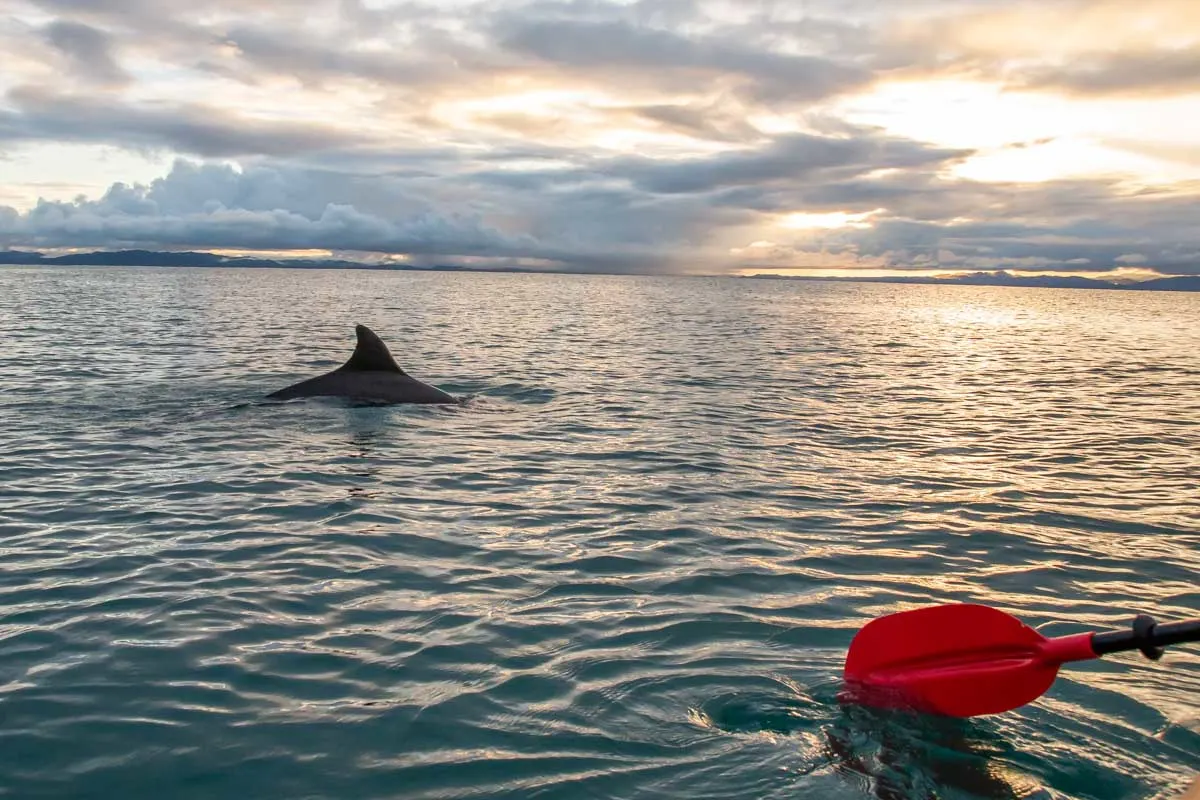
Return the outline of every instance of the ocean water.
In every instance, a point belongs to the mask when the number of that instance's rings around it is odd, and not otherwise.
[[[955,721],[839,704],[841,663],[853,634],[873,617],[926,604],[966,601],[996,605],[1052,636],[1126,624],[1139,611],[1167,620],[1200,615],[1200,295],[705,279],[383,272],[13,268],[0,270],[0,795],[17,798],[907,798],[1174,798],[1200,766],[1200,646],[1177,646],[1159,663],[1129,653],[1066,667],[1041,700],[1002,715]],[[351,352],[355,322],[377,330],[409,373],[470,399],[460,407],[381,407],[322,400],[264,403],[262,395],[340,364]]]

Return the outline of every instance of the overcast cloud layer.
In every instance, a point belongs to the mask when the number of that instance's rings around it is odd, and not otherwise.
[[[1193,144],[1200,114],[1200,33],[1200,9],[1183,0],[1044,0],[1027,3],[980,0],[865,2],[739,0],[735,2],[544,0],[367,3],[362,0],[0,0],[0,176],[0,247],[351,251],[427,263],[504,263],[595,271],[717,272],[771,268],[1014,269],[1093,273],[1135,268],[1169,274],[1200,274],[1200,153]]]

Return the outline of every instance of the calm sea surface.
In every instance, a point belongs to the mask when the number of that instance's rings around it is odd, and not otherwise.
[[[851,798],[1173,798],[1200,767],[1200,647],[1178,646],[1157,664],[1130,653],[1067,667],[1043,699],[1005,715],[953,721],[840,706],[840,668],[852,635],[872,617],[921,605],[965,600],[998,606],[1053,636],[1128,623],[1138,611],[1166,620],[1200,615],[1200,295],[692,279],[372,272],[10,268],[0,270],[0,794],[17,798]],[[340,364],[352,352],[354,323],[371,325],[411,374],[471,399],[461,407],[360,407],[333,400],[263,403],[262,395]]]

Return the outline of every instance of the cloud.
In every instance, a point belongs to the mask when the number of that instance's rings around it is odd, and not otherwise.
[[[614,163],[612,173],[628,177],[636,186],[649,192],[665,194],[706,192],[724,188],[756,186],[801,180],[822,170],[848,169],[858,173],[873,170],[907,167],[924,168],[967,156],[970,152],[931,148],[912,141],[888,138],[867,133],[850,139],[798,133],[778,136],[765,147],[702,158],[668,161],[639,158],[624,159]]]
[[[769,28],[757,23],[698,31],[706,16],[695,4],[641,3],[533,3],[407,4],[369,8],[360,2],[327,3],[310,0],[287,4],[287,11],[262,3],[241,4],[219,0],[153,3],[85,2],[81,0],[38,0],[39,7],[85,21],[94,35],[114,42],[118,30],[129,44],[178,68],[184,66],[251,84],[275,76],[318,85],[350,80],[367,82],[418,105],[428,100],[429,90],[456,94],[489,85],[585,85],[642,96],[737,94],[752,103],[798,103],[824,98],[868,84],[874,77],[869,69],[841,57],[836,46],[823,53],[795,52],[797,41],[812,34],[816,26],[784,39],[762,36]],[[820,33],[826,46],[833,44],[824,28]],[[676,31],[675,21],[689,32]]]
[[[717,102],[635,105],[621,109],[633,115],[655,123],[664,129],[678,132],[700,139],[731,142],[746,141],[761,136],[761,132],[734,111],[725,109]]]
[[[1193,143],[1183,144],[1166,143],[1159,141],[1140,141],[1127,138],[1114,137],[1103,140],[1105,145],[1118,149],[1188,166],[1200,166],[1200,144]]]
[[[1010,72],[1010,79],[1017,87],[1032,89],[1053,89],[1081,95],[1127,95],[1144,97],[1148,94],[1173,95],[1200,90],[1200,48],[1174,50],[1165,49],[1138,53],[1102,53],[1074,59],[1062,64],[1043,65]]]
[[[10,56],[0,80],[0,147],[25,173],[4,195],[27,205],[0,212],[0,239],[12,246],[116,246],[368,250],[426,259],[476,258],[535,259],[581,270],[724,270],[754,258],[845,260],[859,266],[1040,264],[1057,269],[1114,270],[1139,254],[1148,268],[1195,272],[1197,186],[1168,176],[1165,189],[1140,188],[1126,176],[1026,184],[956,178],[961,162],[1005,151],[1034,163],[1047,156],[1033,144],[1054,139],[1068,152],[1078,131],[1017,124],[984,149],[919,142],[894,131],[957,144],[971,120],[931,115],[908,129],[892,122],[917,112],[892,106],[876,109],[887,128],[864,128],[837,117],[853,104],[889,103],[880,83],[949,78],[991,81],[1011,91],[1053,93],[1067,104],[1141,93],[1175,96],[1198,88],[1196,45],[1185,40],[1195,5],[1177,0],[1058,0],[1017,4],[995,0],[898,0],[892,3],[767,0],[470,0],[382,3],[353,0],[0,0],[15,11],[0,21],[0,47]],[[29,153],[95,153],[95,145],[187,158],[145,186],[84,175],[39,175]],[[1097,131],[1135,161],[1174,159],[1170,171],[1194,167],[1191,146],[1148,124],[1144,139],[1125,130]],[[797,213],[871,216],[859,227],[806,230],[782,224]],[[95,186],[86,200],[36,184],[52,177]],[[33,206],[27,199],[44,190],[55,198]]]
[[[283,245],[288,249],[362,250],[385,253],[510,256],[539,254],[538,243],[523,237],[508,237],[471,219],[421,216],[400,221],[388,220],[362,213],[351,207],[329,204],[317,217],[308,217],[284,210],[254,211],[213,206],[201,212],[176,216],[167,216],[125,212],[101,213],[72,204],[40,203],[20,221],[31,234],[26,240],[32,244],[77,247],[162,245],[190,248],[235,248],[271,250]],[[136,198],[129,206],[140,204]]]
[[[901,15],[893,24],[873,27],[874,37],[860,42],[861,51],[874,67],[914,77],[943,77],[994,81],[1012,89],[1096,98],[1109,96],[1138,97],[1183,95],[1200,89],[1200,48],[1191,32],[1200,29],[1200,6],[1188,0],[1143,0],[1134,4],[1120,0],[1057,0],[1049,2],[1019,2],[945,3],[933,13]]]
[[[1061,272],[1114,271],[1135,263],[1169,274],[1200,274],[1200,231],[1187,221],[1200,212],[1199,192],[1133,190],[1116,182],[1098,180],[1057,181],[1038,184],[997,184],[901,172],[879,178],[863,177],[802,189],[802,200],[812,209],[817,199],[837,201],[829,207],[867,211],[877,203],[887,210],[871,216],[869,226],[806,230],[771,236],[772,254],[782,260],[776,266],[807,265],[813,253],[847,257],[848,266],[885,266],[898,270],[950,264],[975,269],[1038,267]],[[768,195],[778,207],[801,201],[778,192]],[[751,266],[770,266],[758,252]],[[879,183],[885,191],[868,191],[871,183]]]
[[[229,166],[179,161],[168,175],[147,186],[113,185],[99,200],[42,201],[23,214],[0,206],[0,245],[32,247],[133,247],[289,250],[304,249],[350,250],[421,256],[541,259],[584,271],[669,268],[674,260],[658,246],[645,247],[646,236],[631,235],[616,243],[608,237],[621,225],[610,204],[615,198],[581,192],[569,203],[576,211],[591,205],[596,220],[605,219],[605,225],[566,227],[553,222],[551,213],[531,227],[554,235],[544,241],[531,231],[508,231],[487,223],[479,212],[445,209],[406,195],[403,189],[386,179],[364,192],[354,177],[267,165],[243,172]],[[356,197],[362,205],[378,207],[373,212],[346,202],[321,202],[330,196]],[[644,223],[645,209],[629,218]]]
[[[649,164],[622,159],[549,169],[497,170],[486,160],[448,158],[437,176],[401,171],[368,176],[275,162],[237,169],[229,165],[178,161],[169,174],[144,186],[113,185],[100,199],[40,203],[26,212],[0,212],[0,246],[302,249],[374,251],[451,264],[461,258],[527,259],[581,271],[725,271],[745,266],[788,266],[792,259],[814,264],[813,253],[854,266],[924,267],[953,263],[956,268],[1043,267],[1060,271],[1107,271],[1134,263],[1176,274],[1200,273],[1200,235],[1186,223],[1198,210],[1194,198],[1164,193],[1120,193],[1119,187],[1095,183],[996,186],[938,176],[937,168],[946,154],[910,143],[875,140],[865,133],[861,142],[816,149],[819,164],[797,190],[804,197],[837,196],[851,185],[873,202],[879,198],[858,188],[874,180],[887,184],[902,175],[913,185],[915,173],[902,171],[873,179],[871,153],[891,153],[903,163],[926,162],[919,203],[903,193],[859,227],[794,231],[779,224],[790,184],[796,180],[762,171],[751,153],[717,156],[688,165],[703,178],[685,187],[672,176],[639,172]],[[767,159],[811,141],[787,137],[759,148],[758,158]],[[717,181],[749,159],[752,174]],[[762,237],[768,229],[771,247],[748,247]],[[1059,205],[1066,194],[1077,198],[1074,205]]]
[[[1142,227],[1122,226],[1107,219],[1109,215],[1118,219],[1122,208],[1136,211],[1137,200],[1112,198],[1104,207],[1094,209],[1101,216],[1067,221],[1046,220],[1005,222],[921,222],[887,219],[866,230],[850,230],[825,237],[825,246],[831,249],[848,248],[861,255],[886,257],[891,267],[904,268],[920,264],[919,256],[933,256],[940,252],[951,252],[959,259],[956,265],[979,269],[1038,267],[1060,272],[1114,271],[1135,264],[1169,274],[1200,275],[1200,260],[1195,257],[1200,238],[1194,231],[1159,225]],[[1144,246],[1146,253],[1129,254],[1130,245]],[[1194,202],[1189,204],[1192,214],[1197,209]]]
[[[121,86],[131,82],[131,77],[117,62],[112,52],[112,41],[108,33],[82,23],[58,20],[46,26],[44,33],[47,42],[67,57],[72,73],[83,80],[103,86]]]
[[[359,210],[346,203],[323,202],[310,194],[315,190],[326,196],[338,190],[318,174],[261,167],[243,173],[227,165],[201,165],[180,160],[169,175],[146,186],[115,184],[97,201],[82,199],[71,202],[41,202],[22,215],[8,208],[0,218],[0,239],[26,246],[59,247],[109,247],[142,246],[177,248],[313,249],[358,250],[392,253],[511,256],[544,252],[540,244],[529,235],[504,233],[485,224],[474,214],[438,213],[429,207],[410,204],[411,212],[391,219]]]
[[[467,54],[466,49],[455,45],[454,40],[434,33],[423,36],[419,44],[403,48],[356,50],[338,42],[314,36],[305,32],[239,25],[225,29],[220,35],[219,45],[233,49],[237,57],[253,67],[252,76],[264,71],[319,82],[336,78],[356,78],[395,88],[413,89],[452,83],[485,69],[501,70],[506,67],[497,59],[476,58],[480,63],[464,65],[458,58]],[[434,56],[439,44],[443,52]]]
[[[808,101],[823,98],[866,84],[872,77],[866,69],[827,58],[774,52],[738,41],[706,36],[688,37],[669,31],[617,21],[546,20],[512,16],[497,24],[498,42],[504,49],[570,70],[606,76],[616,72],[659,83],[670,81],[674,88],[684,90],[694,89],[696,80],[717,80],[728,84],[731,89],[765,101]]]
[[[112,144],[137,149],[164,149],[210,157],[229,157],[253,155],[289,155],[366,143],[366,138],[341,129],[309,122],[297,123],[250,118],[199,104],[174,103],[151,107],[128,104],[86,96],[60,94],[43,88],[26,86],[11,90],[6,97],[17,111],[0,111],[0,142],[14,142],[47,140]]]
[[[254,0],[9,0],[19,10],[59,16],[48,31],[58,48],[110,78],[120,78],[112,50],[121,41],[148,56],[158,55],[173,67],[190,66],[252,83],[272,75],[317,82],[346,79],[369,81],[394,92],[414,94],[417,89],[461,90],[465,82],[541,81],[545,83],[586,82],[631,94],[735,94],[748,103],[795,105],[854,91],[891,74],[977,75],[999,79],[1014,87],[1058,89],[1086,94],[1189,91],[1197,87],[1198,50],[1178,34],[1200,26],[1200,13],[1187,0],[1099,0],[1008,3],[997,0],[899,0],[891,3],[767,0],[745,3],[663,0],[612,2],[597,0],[369,4],[359,0],[296,0],[283,5]]]

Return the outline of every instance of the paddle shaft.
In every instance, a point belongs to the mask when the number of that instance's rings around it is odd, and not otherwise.
[[[1145,615],[1139,615],[1135,620],[1131,630],[1096,633],[1092,637],[1092,648],[1097,656],[1129,650],[1140,650],[1147,658],[1156,659],[1162,655],[1162,647],[1192,641],[1200,641],[1200,619],[1187,620],[1178,622],[1156,624],[1153,619]]]

